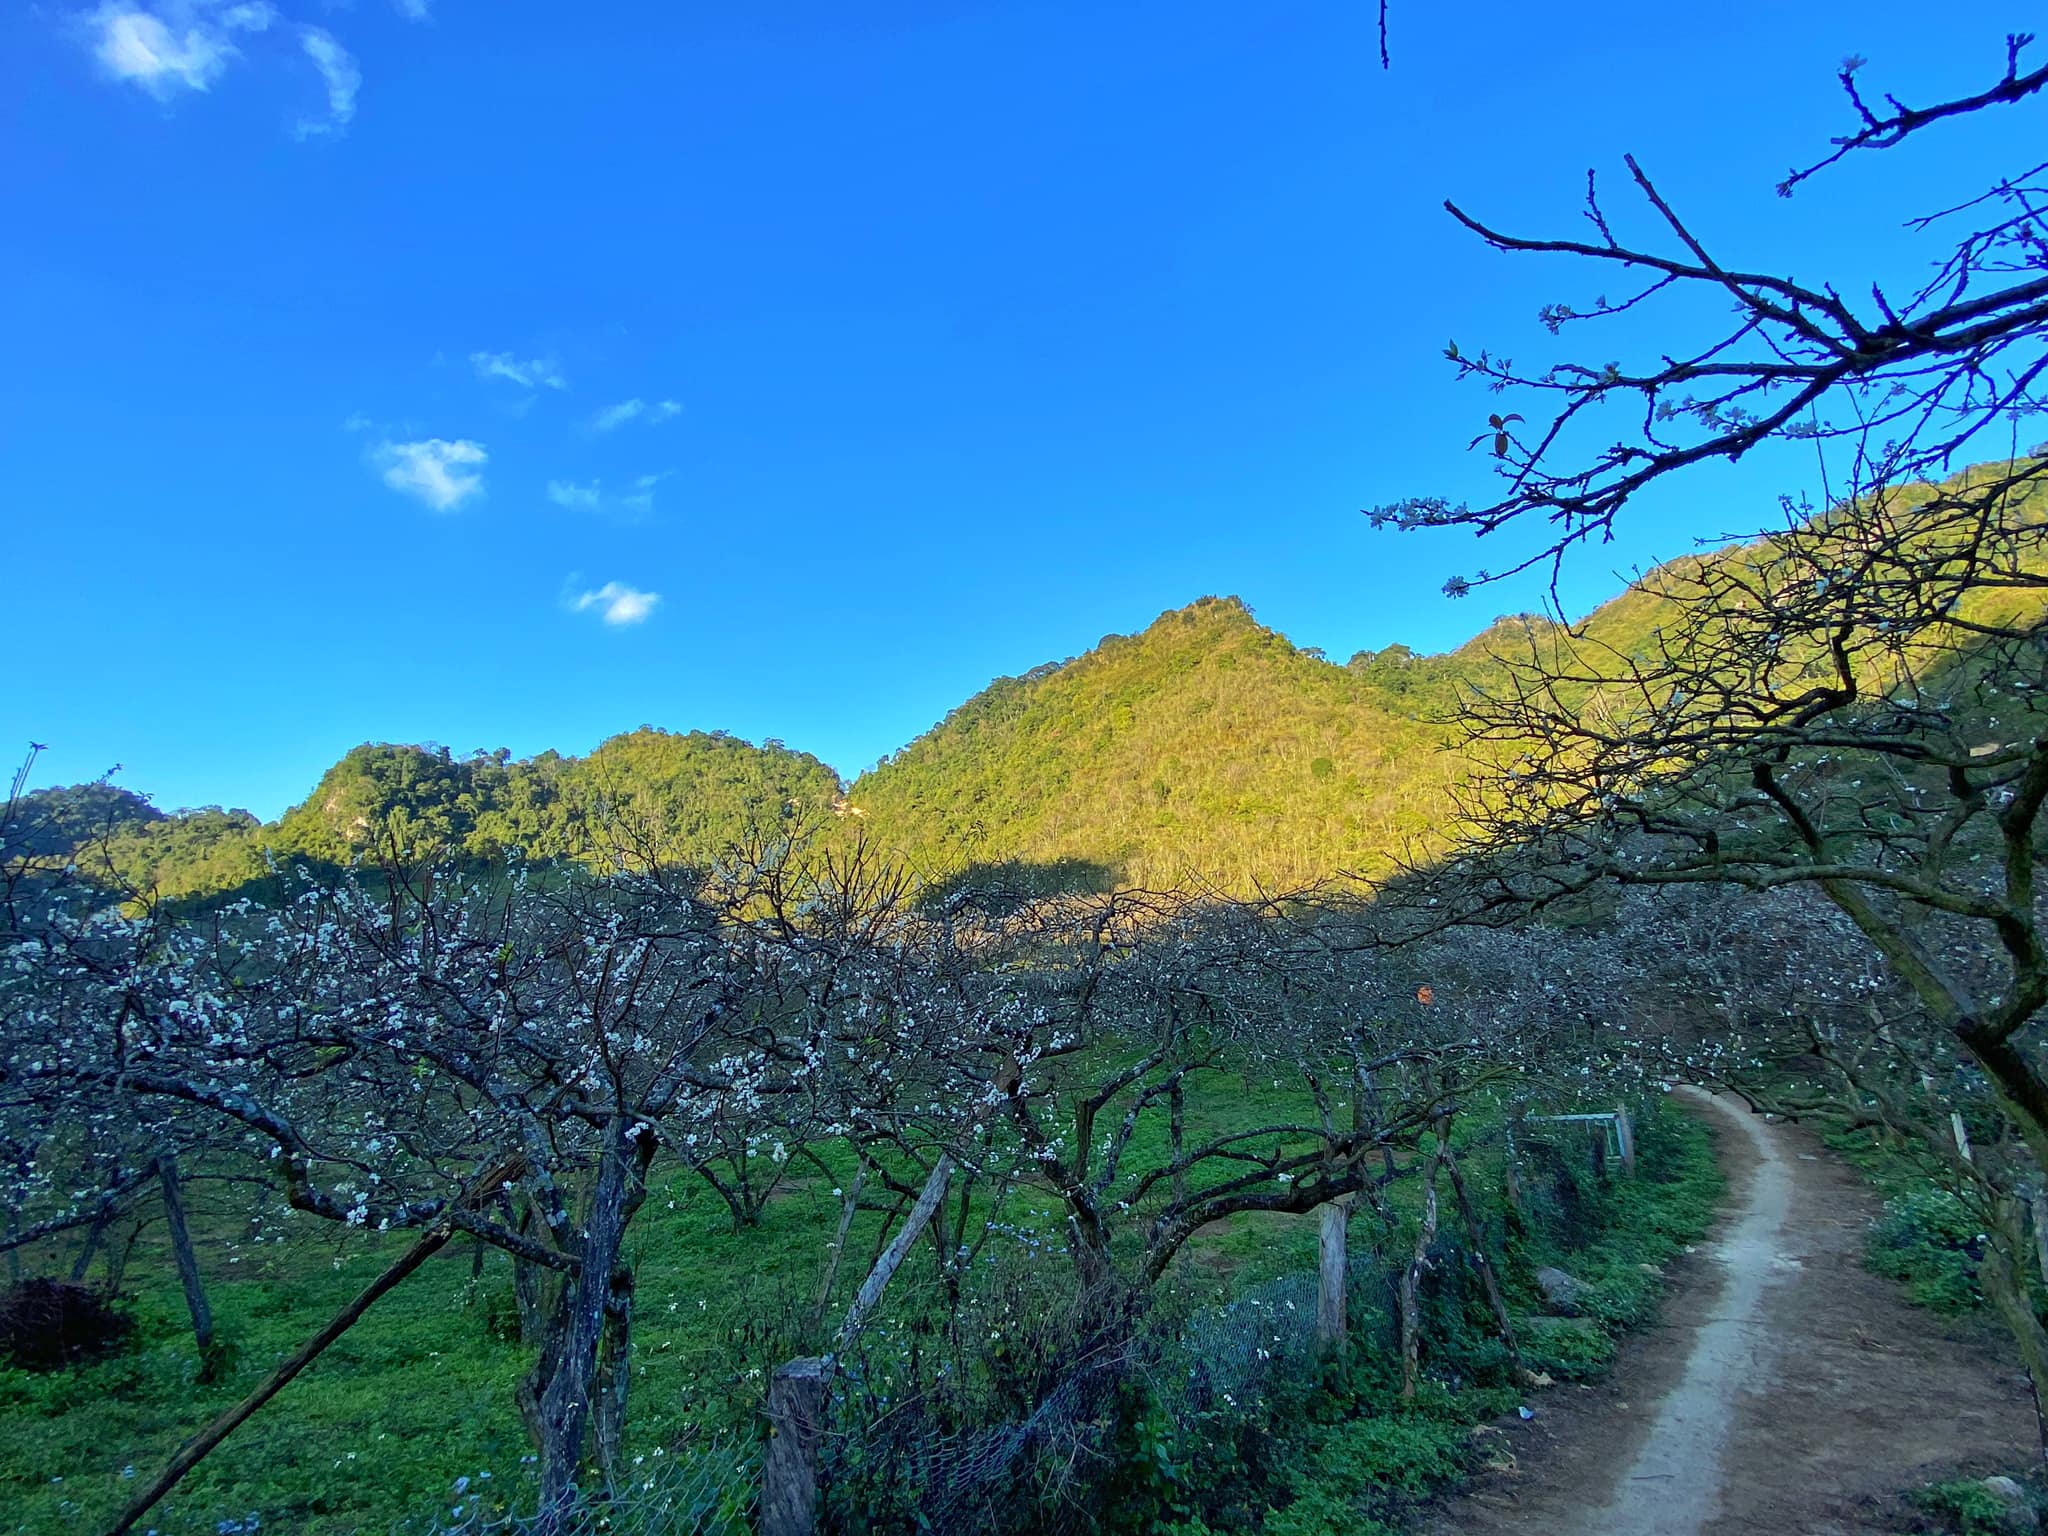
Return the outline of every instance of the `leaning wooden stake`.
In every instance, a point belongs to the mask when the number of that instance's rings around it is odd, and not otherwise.
[[[209,1424],[178,1451],[164,1471],[125,1508],[103,1536],[123,1536],[217,1446],[355,1324],[374,1303],[419,1268],[448,1242],[454,1229],[446,1224],[430,1230],[245,1399]],[[459,1197],[457,1205],[472,1210],[524,1170],[524,1160],[513,1156],[491,1167]]]
[[[937,1160],[905,1223],[876,1263],[851,1304],[839,1330],[839,1347],[843,1350],[857,1335],[868,1314],[879,1301],[890,1279],[932,1218],[945,1196],[956,1165],[950,1153],[942,1153]]]
[[[167,1225],[196,1343],[201,1353],[203,1372],[210,1370],[210,1353],[213,1337],[213,1320],[187,1223],[182,1196],[182,1185],[174,1154],[167,1149],[156,1158],[156,1166]]]
[[[442,1228],[427,1233],[249,1396],[214,1421],[181,1448],[161,1474],[109,1526],[104,1536],[123,1536],[198,1463],[359,1320],[372,1304],[421,1266],[450,1239],[450,1229]]]
[[[1515,1375],[1519,1378],[1524,1374],[1513,1324],[1486,1242],[1486,1236],[1468,1192],[1458,1165],[1446,1146],[1443,1156],[1444,1167],[1450,1179],[1461,1221],[1467,1236],[1473,1261],[1481,1277],[1484,1291],[1500,1339],[1508,1351]]]

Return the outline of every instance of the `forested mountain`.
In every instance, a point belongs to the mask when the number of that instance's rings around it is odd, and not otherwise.
[[[74,840],[91,845],[84,866],[111,864],[125,882],[175,898],[223,891],[266,872],[267,854],[337,864],[396,852],[408,858],[442,855],[484,857],[515,849],[534,860],[571,859],[602,867],[622,855],[671,863],[703,863],[734,841],[826,818],[841,789],[836,773],[817,759],[773,742],[758,746],[722,733],[679,733],[646,727],[608,739],[585,758],[550,752],[519,760],[502,750],[459,757],[444,747],[368,743],[352,750],[324,774],[309,797],[268,826],[245,811],[209,807],[162,817],[134,795],[116,800],[100,785],[43,794],[53,804],[85,796],[65,813],[64,827]]]
[[[54,834],[94,846],[128,883],[174,898],[224,891],[266,872],[266,854],[338,864],[391,851],[484,857],[517,848],[530,858],[606,863],[622,849],[667,862],[702,862],[743,836],[799,825],[860,828],[934,878],[976,862],[1081,860],[1121,883],[1167,885],[1195,879],[1235,890],[1300,884],[1343,870],[1384,871],[1406,849],[1426,850],[1467,767],[1443,722],[1462,688],[1485,681],[1501,648],[1525,648],[1544,620],[1509,616],[1454,653],[1421,657],[1400,644],[1335,664],[1259,624],[1240,599],[1208,597],[1163,615],[1138,635],[1107,637],[1085,655],[995,682],[853,785],[845,800],[833,769],[774,740],[759,746],[725,734],[643,728],[609,739],[587,756],[454,753],[444,747],[373,743],[354,748],[324,774],[309,796],[268,826],[246,811],[207,807],[166,816],[130,792],[92,785],[32,797]],[[1595,633],[1647,633],[1656,600],[1631,591],[1590,620]]]
[[[1206,599],[1162,616],[1138,635],[1108,637],[1085,656],[998,681],[853,785],[849,800],[869,828],[925,869],[938,870],[963,861],[1083,859],[1105,862],[1125,883],[1168,884],[1193,876],[1239,889],[1254,882],[1295,883],[1348,867],[1384,868],[1390,856],[1442,819],[1447,782],[1460,771],[1438,723],[1466,659],[1416,657],[1399,646],[1336,666],[1258,623],[1235,597]]]

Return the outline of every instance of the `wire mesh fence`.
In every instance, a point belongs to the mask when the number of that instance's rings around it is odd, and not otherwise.
[[[392,1536],[748,1536],[754,1529],[761,1473],[755,1444],[732,1439],[684,1456],[663,1456],[625,1469],[611,1482],[577,1492],[568,1507],[541,1514],[526,1506],[516,1479],[503,1494],[486,1479],[458,1479],[446,1506],[427,1516],[399,1524]]]
[[[993,1422],[955,1423],[913,1402],[874,1414],[871,1399],[845,1376],[837,1384],[821,1452],[822,1528],[837,1532],[930,1531],[969,1536],[1028,1530],[1040,1536],[1078,1536],[1099,1523],[1102,1488],[1115,1469],[1124,1414],[1138,1390],[1183,1432],[1258,1418],[1279,1392],[1312,1378],[1319,1348],[1316,1335],[1318,1276],[1305,1270],[1246,1287],[1226,1303],[1194,1309],[1166,1327],[1153,1328],[1069,1370],[1028,1409]],[[549,1520],[477,1485],[455,1488],[446,1508],[396,1529],[392,1536],[737,1536],[754,1531],[762,1470],[759,1443],[734,1440],[615,1480]],[[1354,1245],[1347,1270],[1353,1328],[1393,1327],[1389,1303],[1395,1270],[1374,1250]],[[1460,1262],[1454,1243],[1439,1244],[1438,1261],[1454,1271]]]
[[[1318,1380],[1318,1274],[1308,1269],[1241,1288],[1227,1301],[1152,1320],[1106,1348],[1082,1353],[1008,1412],[992,1412],[986,1400],[911,1397],[897,1402],[851,1358],[838,1363],[819,1452],[822,1532],[941,1532],[951,1536],[1028,1532],[1036,1536],[1078,1536],[1099,1526],[1135,1407],[1161,1414],[1178,1435],[1216,1435],[1269,1419]],[[548,1520],[460,1487],[446,1508],[393,1536],[735,1536],[755,1530],[760,1502],[761,1442],[737,1438],[614,1481]],[[1352,1343],[1365,1355],[1397,1360],[1399,1323],[1395,1295],[1412,1253],[1386,1251],[1355,1239],[1347,1256],[1347,1312]],[[1560,1132],[1526,1138],[1521,1221],[1556,1234],[1575,1235],[1588,1219],[1572,1169],[1583,1138]],[[1420,1297],[1428,1335],[1441,1339],[1466,1326],[1484,1331],[1467,1235],[1447,1229],[1430,1245]],[[1493,1246],[1506,1235],[1495,1228],[1485,1238]]]

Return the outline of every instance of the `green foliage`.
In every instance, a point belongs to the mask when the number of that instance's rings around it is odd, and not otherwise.
[[[82,868],[134,889],[173,901],[215,895],[266,877],[271,857],[323,864],[491,857],[516,848],[532,861],[569,860],[604,869],[620,861],[705,865],[738,841],[768,839],[828,819],[839,795],[838,775],[815,758],[771,742],[759,747],[724,733],[674,733],[646,727],[609,739],[581,760],[550,752],[519,761],[503,751],[458,758],[444,747],[374,744],[354,748],[324,774],[311,795],[267,827],[246,811],[209,807],[163,816],[138,797],[98,784],[44,792],[34,805],[40,839],[80,847]]]
[[[143,796],[101,781],[66,788],[35,790],[20,799],[6,828],[6,846],[17,856],[40,857],[72,850],[91,839],[108,837],[132,826],[159,821],[164,817]]]
[[[1256,1529],[1268,1536],[1392,1536],[1413,1504],[1465,1475],[1488,1423],[1526,1401],[1493,1330],[1473,1268],[1446,1237],[1424,1282],[1424,1377],[1412,1402],[1401,1402],[1399,1368],[1383,1300],[1389,1278],[1355,1255],[1351,1351],[1302,1376],[1283,1376],[1256,1402],[1242,1400],[1178,1421],[1149,1397],[1131,1404],[1107,1530],[1138,1536],[1199,1536],[1212,1531]],[[1570,1380],[1596,1376],[1612,1358],[1618,1333],[1650,1316],[1661,1277],[1654,1270],[1707,1230],[1724,1189],[1707,1131],[1691,1117],[1652,1110],[1638,1123],[1639,1175],[1586,1184],[1574,1242],[1565,1242],[1547,1219],[1517,1227],[1496,1256],[1506,1265],[1525,1366]],[[1561,1262],[1584,1279],[1592,1317],[1555,1320],[1535,1315],[1534,1265]],[[1489,1210],[1499,1205],[1497,1163],[1475,1148],[1463,1160],[1477,1196]],[[1397,1234],[1394,1247],[1403,1253],[1412,1234]]]
[[[2017,1532],[2036,1529],[2025,1510],[2040,1507],[2031,1496],[2025,1505],[2018,1506],[1999,1496],[1977,1479],[1961,1479],[1928,1485],[1912,1494],[1913,1503],[1939,1521],[1938,1529],[1961,1536],[2013,1536]]]
[[[1954,1314],[1973,1310],[1984,1303],[1976,1278],[1983,1247],[1979,1225],[1961,1201],[1948,1191],[1925,1188],[1887,1198],[1882,1216],[1872,1229],[1866,1252],[1868,1266],[1877,1273],[1905,1284],[1909,1301],[1942,1313]]]
[[[1522,1341],[1522,1355],[1529,1368],[1560,1380],[1588,1380],[1600,1376],[1612,1362],[1616,1346],[1614,1338],[1593,1319],[1563,1318],[1531,1316]]]
[[[1949,1316],[1974,1311],[1985,1304],[1976,1276],[1983,1249],[1981,1221],[1957,1195],[1936,1185],[1919,1149],[1870,1130],[1837,1130],[1825,1138],[1830,1149],[1857,1166],[1883,1198],[1884,1207],[1865,1244],[1865,1262],[1872,1271],[1904,1285],[1909,1302]],[[1985,1126],[1973,1126],[1973,1134],[1989,1140]]]
[[[854,785],[849,798],[874,828],[926,870],[943,874],[965,861],[1090,859],[1108,861],[1129,884],[1169,884],[1193,875],[1233,888],[1307,882],[1341,867],[1384,869],[1405,840],[1427,838],[1447,813],[1456,762],[1440,752],[1448,733],[1429,717],[1449,707],[1464,658],[1412,658],[1393,687],[1385,669],[1335,666],[1258,624],[1239,600],[1207,598],[1161,617],[1138,636],[1112,637],[1083,657],[996,682]]]

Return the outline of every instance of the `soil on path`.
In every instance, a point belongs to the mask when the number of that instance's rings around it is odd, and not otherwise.
[[[1480,1536],[1501,1531],[1546,1536],[1791,1536],[1874,1536],[1916,1528],[1901,1493],[1931,1479],[2014,1471],[2036,1454],[2033,1414],[2026,1388],[1994,1329],[1978,1319],[1951,1320],[1905,1305],[1898,1286],[1868,1272],[1861,1260],[1876,1202],[1860,1177],[1795,1128],[1764,1121],[1735,1102],[1681,1089],[1713,1130],[1730,1187],[1728,1204],[1710,1242],[1674,1268],[1661,1323],[1625,1341],[1613,1371],[1597,1386],[1556,1388],[1533,1397],[1534,1420],[1503,1422],[1514,1466],[1486,1474],[1418,1522],[1427,1536]]]

